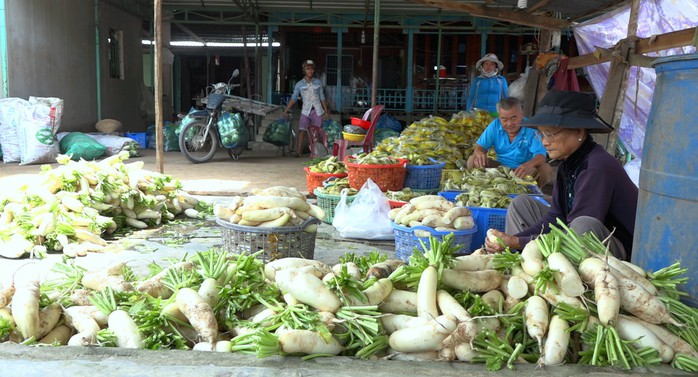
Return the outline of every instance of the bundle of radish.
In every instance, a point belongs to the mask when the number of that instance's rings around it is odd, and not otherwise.
[[[69,156],[60,155],[57,160],[61,165],[54,169],[46,165],[41,173],[43,180],[40,184],[24,187],[19,192],[11,193],[3,192],[0,198],[0,255],[7,258],[19,258],[26,254],[41,258],[46,251],[61,251],[69,257],[83,256],[87,253],[104,251],[108,243],[101,236],[117,233],[129,228],[144,229],[173,219],[176,215],[183,213],[190,217],[202,218],[211,211],[210,205],[195,198],[183,191],[179,182],[171,176],[143,170],[143,161],[127,164],[123,162],[130,157],[127,151],[100,161],[72,161]]]
[[[322,220],[326,217],[322,208],[308,202],[305,196],[296,189],[291,187],[275,186],[269,188],[252,190],[254,196],[242,197],[233,197],[227,205],[217,205],[213,212],[217,218],[234,224],[253,227],[268,228],[299,226],[311,217]],[[317,224],[311,224],[303,229],[307,232],[316,232]]]
[[[321,356],[348,355],[364,358],[368,357],[431,359],[484,363],[487,369],[515,368],[518,363],[562,364],[575,363],[623,368],[644,367],[664,363],[685,371],[698,372],[698,311],[680,302],[683,293],[676,287],[685,281],[685,271],[678,264],[655,272],[645,272],[605,256],[606,245],[589,235],[579,236],[570,230],[556,227],[550,234],[541,236],[522,254],[507,252],[489,256],[479,252],[454,258],[453,234],[420,243],[424,253],[412,253],[407,263],[389,260],[377,253],[361,256],[346,254],[335,267],[310,259],[284,258],[265,264],[254,254],[229,254],[213,248],[167,266],[154,266],[149,276],[139,277],[124,265],[109,266],[100,271],[86,271],[70,259],[53,268],[60,277],[51,281],[18,284],[1,291],[6,307],[0,309],[0,340],[61,344],[198,350],[247,353],[262,357],[274,355],[302,355],[307,359]],[[578,285],[569,283],[562,272],[580,274],[584,291],[575,298],[563,292]],[[569,265],[556,259],[563,254]],[[641,302],[642,309],[628,301]]]
[[[452,231],[472,229],[475,225],[469,209],[465,207],[458,207],[443,197],[436,195],[423,195],[410,200],[409,203],[399,208],[392,209],[389,213],[389,218],[397,224],[409,227],[422,226],[426,226],[432,228],[437,231]],[[427,231],[416,231],[415,235],[418,237],[427,237],[431,234]]]

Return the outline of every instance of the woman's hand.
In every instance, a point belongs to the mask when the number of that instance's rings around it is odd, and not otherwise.
[[[498,230],[494,229],[489,229],[487,232],[487,236],[485,239],[485,248],[486,252],[491,254],[503,252],[507,247],[511,249],[519,249],[520,247],[519,242],[517,237],[510,235]]]
[[[325,111],[323,115],[325,120],[329,120],[330,119],[330,115],[328,111]]]

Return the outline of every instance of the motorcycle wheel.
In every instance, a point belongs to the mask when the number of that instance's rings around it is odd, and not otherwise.
[[[214,129],[210,129],[205,137],[207,123],[203,121],[195,121],[186,125],[181,131],[179,138],[179,144],[180,150],[188,160],[194,163],[201,163],[209,161],[216,153],[218,146],[218,138]]]

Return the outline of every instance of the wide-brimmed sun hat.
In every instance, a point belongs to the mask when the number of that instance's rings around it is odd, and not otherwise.
[[[484,62],[487,61],[495,62],[497,66],[499,71],[503,71],[503,64],[494,53],[488,53],[479,60],[477,61],[476,66],[476,70],[481,70]]]
[[[602,121],[595,113],[596,105],[595,99],[593,95],[585,93],[565,91],[551,91],[546,94],[541,101],[536,111],[535,115],[523,121],[522,126],[531,127],[545,126],[572,129],[585,129],[591,133],[609,133],[614,129]]]
[[[315,64],[313,60],[308,59],[302,63],[302,67],[303,69],[307,66],[311,66],[315,67]]]

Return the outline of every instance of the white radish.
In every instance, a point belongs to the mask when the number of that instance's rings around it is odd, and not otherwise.
[[[525,323],[528,334],[538,341],[540,353],[543,354],[543,339],[547,330],[549,322],[549,317],[548,308],[545,300],[538,296],[531,296],[526,300],[525,313]]]
[[[393,289],[393,285],[391,280],[387,278],[384,278],[377,281],[369,287],[362,291],[367,299],[367,303],[364,305],[379,305],[389,296]],[[364,304],[352,297],[355,305],[359,305]]]
[[[72,335],[72,330],[68,326],[64,325],[58,325],[48,333],[44,337],[39,340],[39,343],[44,344],[54,344],[54,343],[66,346]]]
[[[11,310],[17,328],[24,339],[37,338],[39,327],[39,304],[40,290],[38,281],[30,281],[25,284],[18,286],[12,300]]]
[[[296,216],[292,209],[285,207],[276,207],[272,208],[257,210],[243,212],[241,216],[243,220],[251,221],[256,222],[263,222],[277,219],[281,217],[285,214],[287,214],[292,217]]]
[[[218,303],[220,299],[220,295],[221,287],[217,280],[213,278],[206,278],[201,284],[199,288],[198,293],[206,302],[211,308],[215,307]]]
[[[94,337],[100,329],[100,326],[94,318],[90,315],[88,311],[84,309],[86,307],[77,307],[75,306],[64,309],[63,313],[63,317],[66,325],[76,330],[84,338],[87,334],[91,334]]]
[[[439,290],[436,295],[436,300],[441,313],[445,315],[451,315],[455,317],[459,322],[468,321],[472,319],[470,315],[464,307],[450,294],[444,290]]]
[[[459,217],[454,220],[452,224],[455,229],[460,230],[464,230],[471,229],[476,225],[472,216],[462,216],[464,217]]]
[[[182,270],[187,271],[191,270],[195,265],[191,262],[179,262],[168,267],[151,277],[143,281],[137,286],[137,290],[148,294],[153,297],[169,298],[172,294],[171,290],[165,286],[162,280],[168,273],[170,270],[175,271]]]
[[[69,346],[77,346],[82,347],[96,345],[97,341],[95,333],[87,332],[84,333],[80,332],[70,338],[67,344]]]
[[[683,354],[698,358],[698,351],[693,348],[690,344],[664,327],[647,322],[635,317],[622,315],[620,316],[624,319],[631,320],[640,323],[652,332],[672,349],[674,350],[675,354]]]
[[[557,306],[561,303],[565,303],[570,305],[573,307],[581,309],[586,310],[586,307],[580,299],[576,297],[571,297],[566,295],[560,291],[555,282],[552,281],[548,283],[547,289],[543,292],[539,292],[538,295],[546,300],[549,304],[553,306]]]
[[[304,199],[297,197],[262,196],[251,196],[243,199],[244,205],[256,205],[263,209],[279,207],[287,207],[296,210],[309,212],[311,208],[308,202]]]
[[[45,307],[39,311],[39,323],[38,330],[36,336],[37,339],[40,339],[46,336],[49,332],[55,328],[59,321],[61,317],[62,313],[62,309],[59,304],[54,302]]]
[[[438,279],[438,273],[435,267],[429,265],[422,273],[417,289],[417,313],[419,317],[430,319],[436,318],[439,315],[436,301],[436,295]]]
[[[650,347],[656,350],[663,363],[668,363],[674,358],[674,351],[667,344],[662,341],[649,329],[637,322],[626,319],[623,317],[619,317],[615,326],[621,339],[629,341],[635,341],[631,344],[637,348]]]
[[[217,341],[214,346],[214,351],[217,352],[223,352],[221,353],[231,352],[231,342],[227,340],[220,340],[222,341]]]
[[[265,276],[270,280],[275,280],[275,276],[277,271],[286,269],[303,267],[308,266],[313,266],[325,272],[324,274],[331,272],[331,268],[323,262],[315,260],[295,257],[287,257],[278,259],[265,264],[264,269]]]
[[[680,325],[677,321],[672,318],[665,304],[656,296],[647,291],[636,282],[626,278],[616,276],[620,293],[620,305],[622,309],[632,314],[641,319],[654,324],[669,324]]]
[[[536,241],[532,240],[526,244],[524,248],[521,253],[522,263],[521,261],[521,266],[524,272],[531,276],[536,276],[545,266],[543,261],[544,259],[543,255]]]
[[[301,330],[291,329],[283,332],[278,338],[281,350],[288,354],[320,354],[337,355],[343,350],[343,346],[333,337],[326,339],[318,333],[310,330]]]
[[[468,362],[472,362],[478,356],[478,352],[473,349],[472,345],[468,342],[464,342],[457,345],[454,349],[456,357],[459,361]]]
[[[276,280],[277,284],[283,293],[290,293],[299,301],[322,311],[336,312],[341,304],[339,299],[328,287],[323,284],[321,279],[308,273],[304,273],[296,269],[281,270],[276,272]]]
[[[85,288],[102,291],[108,287],[117,292],[125,292],[133,290],[133,286],[128,282],[125,279],[122,272],[125,265],[124,261],[99,270],[86,272],[82,278],[81,282]]]
[[[588,286],[595,289],[595,283],[596,275],[606,266],[605,262],[601,259],[594,257],[590,257],[585,259],[580,262],[578,269],[579,274],[585,284],[590,285]]]
[[[504,302],[504,296],[498,289],[494,289],[490,291],[485,293],[481,297],[481,299],[496,311],[500,313]]]
[[[177,293],[176,298],[176,302],[180,310],[188,320],[189,322],[203,340],[213,344],[216,338],[218,326],[213,310],[197,292],[190,288],[182,288]]]
[[[138,349],[143,348],[143,338],[136,323],[130,315],[125,310],[115,310],[109,314],[108,321],[108,328],[113,331],[116,338],[116,345],[121,348]]]
[[[441,279],[443,284],[449,287],[461,290],[465,290],[474,293],[483,293],[495,289],[500,285],[502,277],[500,273],[495,270],[473,271],[461,271],[450,269],[443,269]]]
[[[447,224],[451,224],[456,219],[460,217],[470,216],[473,214],[468,207],[459,206],[451,209],[446,212],[443,216],[443,221]]]
[[[450,315],[442,315],[431,320],[426,324],[421,326],[401,329],[392,333],[389,338],[389,343],[390,347],[399,352],[415,352],[436,351],[441,348],[441,343],[457,328],[457,319]]]
[[[554,315],[550,321],[547,335],[544,346],[544,354],[542,358],[545,365],[558,365],[563,363],[570,340],[569,325],[566,320],[561,319],[558,315]]]
[[[528,295],[528,285],[525,280],[521,277],[517,275],[510,277],[507,283],[507,288],[508,296],[518,299],[522,299]]]
[[[380,318],[382,324],[387,334],[391,334],[396,331],[402,329],[415,327],[425,325],[429,320],[421,317],[417,317],[403,314],[388,314],[381,317]]]
[[[416,292],[393,289],[383,302],[379,306],[379,311],[386,313],[417,313],[417,304],[418,296]]]
[[[453,259],[454,264],[451,268],[455,270],[476,271],[492,269],[492,260],[495,254],[471,254],[457,257]]]
[[[361,280],[361,271],[357,265],[353,262],[346,262],[348,263],[338,264],[332,266],[332,273],[339,274],[343,268],[346,268],[347,273],[353,278],[357,280]]]
[[[635,271],[635,269],[629,267],[621,260],[611,255],[608,255],[607,261],[612,270],[612,271],[617,278],[619,273],[622,277],[624,277],[636,282],[640,286],[653,295],[657,295],[658,291],[656,287],[647,279],[643,276]],[[607,258],[604,256],[597,256],[598,259]]]
[[[617,280],[610,271],[607,265],[596,274],[594,285],[594,295],[597,307],[598,318],[603,325],[607,325],[613,326],[615,323],[619,314],[621,302],[619,289]]]
[[[547,257],[548,267],[554,271],[553,275],[560,288],[565,295],[572,297],[579,297],[585,292],[585,288],[577,271],[569,260],[561,252],[556,252],[551,254]]]

